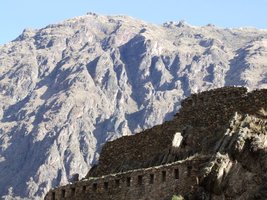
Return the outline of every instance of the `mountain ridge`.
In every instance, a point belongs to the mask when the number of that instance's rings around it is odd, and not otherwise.
[[[1,119],[0,126],[0,178],[0,195],[8,198],[17,196],[23,198],[35,199],[40,198],[52,187],[68,183],[74,173],[78,173],[84,176],[92,164],[97,162],[100,149],[105,142],[149,128],[171,118],[179,110],[181,100],[193,93],[229,85],[238,85],[245,86],[252,90],[258,88],[266,88],[267,80],[266,67],[267,31],[251,29],[218,29],[212,26],[196,27],[173,23],[160,26],[147,23],[128,17],[107,17],[94,14],[90,14],[45,27],[36,31],[26,30],[14,41],[0,47],[0,115]],[[9,178],[17,176],[14,180]]]

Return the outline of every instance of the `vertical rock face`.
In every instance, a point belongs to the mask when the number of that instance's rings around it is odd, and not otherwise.
[[[84,177],[92,164],[97,162],[99,151],[104,143],[124,135],[129,135],[172,118],[173,114],[179,110],[181,100],[192,93],[227,85],[238,85],[247,86],[251,89],[267,87],[266,66],[267,31],[248,29],[219,29],[213,26],[195,27],[179,23],[167,23],[162,26],[153,25],[125,16],[109,17],[90,14],[85,16],[74,18],[55,25],[51,25],[39,30],[25,30],[16,40],[0,47],[0,189],[0,195],[7,199],[18,197],[35,199],[40,198],[52,187],[68,183],[76,172]]]

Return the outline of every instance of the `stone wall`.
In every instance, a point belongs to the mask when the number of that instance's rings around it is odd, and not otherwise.
[[[206,127],[214,124],[218,126],[223,125],[229,121],[236,112],[243,114],[257,114],[257,111],[261,108],[266,108],[267,106],[266,97],[267,99],[267,89],[256,90],[248,93],[246,88],[238,87],[226,87],[203,92],[199,94],[194,94],[184,100],[181,104],[182,106],[180,110],[176,115],[177,120],[179,120],[181,124],[189,124],[192,126],[204,126]]]
[[[58,188],[49,192],[45,198],[45,200],[83,200],[87,199],[94,200],[120,200],[125,199],[129,200],[166,199],[171,199],[172,194],[177,193],[184,195],[185,196],[192,195],[196,192],[194,186],[198,185],[197,175],[201,166],[200,163],[207,162],[207,157],[198,157],[188,159],[183,161],[179,161],[174,163],[151,168],[134,170],[125,173],[113,174],[96,178],[91,178]],[[193,187],[188,187],[190,185]]]
[[[94,167],[86,177],[95,176],[99,176],[108,174],[121,172],[134,169],[143,168],[154,166],[161,165],[165,155],[169,150],[172,145],[173,136],[174,136],[176,128],[172,126],[169,126],[169,122],[165,122],[164,124],[156,126],[141,133],[139,133],[133,136],[125,136],[114,141],[106,143],[103,147],[101,153],[98,166],[94,170]]]
[[[232,199],[237,199],[242,192],[242,199],[254,199],[251,197],[259,191],[265,191],[265,186],[259,190],[261,182],[254,183],[254,177],[261,177],[267,168],[266,156],[267,158],[266,142],[267,134],[266,130],[267,118],[267,90],[258,90],[248,93],[246,88],[226,87],[193,95],[182,102],[182,107],[172,121],[166,122],[136,135],[123,137],[117,140],[108,143],[103,147],[98,165],[89,172],[85,179],[76,183],[58,188],[49,192],[45,200],[77,199],[112,200],[132,199],[147,200],[169,200],[173,194],[181,194],[191,200],[195,195],[199,197],[207,194],[207,200],[213,195],[214,199]],[[181,132],[181,136],[178,147],[173,147],[172,142],[176,132]],[[228,188],[229,179],[232,185]],[[239,170],[238,177],[235,170]],[[247,188],[244,193],[243,186]],[[233,186],[237,190],[231,190]]]
[[[185,152],[192,152],[191,155],[197,152],[205,154],[210,153],[215,153],[217,150],[217,145],[220,139],[224,134],[228,126],[230,121],[236,113],[244,115],[248,114],[257,116],[262,118],[266,118],[264,116],[260,115],[259,110],[267,110],[267,90],[256,90],[248,93],[246,88],[234,87],[226,87],[208,91],[198,94],[193,95],[182,102],[182,107],[179,113],[177,113],[173,122],[179,124],[181,128],[183,127],[182,133],[184,138],[183,142],[183,146],[179,149],[179,153],[178,157],[184,159],[186,155]]]
[[[248,93],[246,88],[238,87],[225,87],[208,91],[198,94],[194,94],[186,99],[181,103],[182,107],[173,120],[154,127],[132,136],[126,136],[105,144],[101,153],[98,165],[92,168],[86,177],[95,177],[135,169],[155,166],[183,159],[197,152],[206,153],[210,153],[217,150],[213,147],[225,132],[225,127],[229,125],[229,120],[234,116],[236,112],[243,114],[252,114],[257,115],[258,110],[264,107],[267,111],[267,90],[258,90]],[[181,132],[184,138],[180,149],[176,149],[172,148],[172,143],[173,137],[176,132]]]

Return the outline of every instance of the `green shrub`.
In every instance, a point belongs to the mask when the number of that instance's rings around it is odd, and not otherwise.
[[[172,198],[172,200],[184,200],[184,198],[180,195],[176,196],[178,195],[174,195]]]

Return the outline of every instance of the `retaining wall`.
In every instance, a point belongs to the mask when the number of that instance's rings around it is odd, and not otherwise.
[[[90,170],[86,177],[94,177],[141,168],[145,168],[159,165],[174,161],[185,158],[197,152],[209,152],[217,141],[224,133],[224,127],[228,125],[230,119],[234,116],[236,112],[243,114],[256,114],[259,109],[263,108],[267,109],[267,90],[258,90],[248,93],[246,88],[240,87],[226,87],[207,91],[198,94],[194,94],[181,102],[182,107],[173,120],[154,127],[132,136],[126,136],[105,144],[101,152],[98,165]],[[181,132],[184,138],[183,143],[179,151],[174,155],[169,155],[172,150],[172,145],[173,137],[176,132]]]
[[[173,120],[152,128],[136,135],[124,137],[106,144],[102,150],[98,166],[92,169],[83,181],[79,182],[52,190],[46,195],[46,200],[66,200],[75,199],[80,200],[84,199],[97,200],[120,200],[124,199],[131,200],[151,200],[158,199],[162,200],[169,199],[173,194],[178,193],[184,196],[191,195],[196,192],[194,186],[198,184],[198,179],[202,165],[208,162],[209,157],[202,159],[186,159],[192,155],[215,155],[226,130],[229,126],[230,121],[237,112],[245,116],[245,114],[255,115],[260,118],[267,118],[267,90],[258,90],[248,93],[246,88],[226,87],[193,95],[182,102],[182,107]],[[181,145],[177,148],[172,148],[172,143],[173,137],[176,132],[181,132],[183,137]],[[154,167],[162,163],[172,163],[156,167]],[[265,110],[265,114],[258,111],[261,109]],[[174,162],[178,160],[184,160],[182,161]]]
[[[188,160],[146,169],[142,169],[130,171],[129,172],[116,174],[95,178],[86,179],[73,184],[67,185],[50,191],[45,198],[45,200],[84,200],[88,199],[93,200],[136,200],[169,199],[175,193],[183,194],[184,196],[188,195],[194,191],[194,187],[188,187],[191,186],[198,185],[197,175],[200,169],[199,168],[206,158],[197,159]]]

